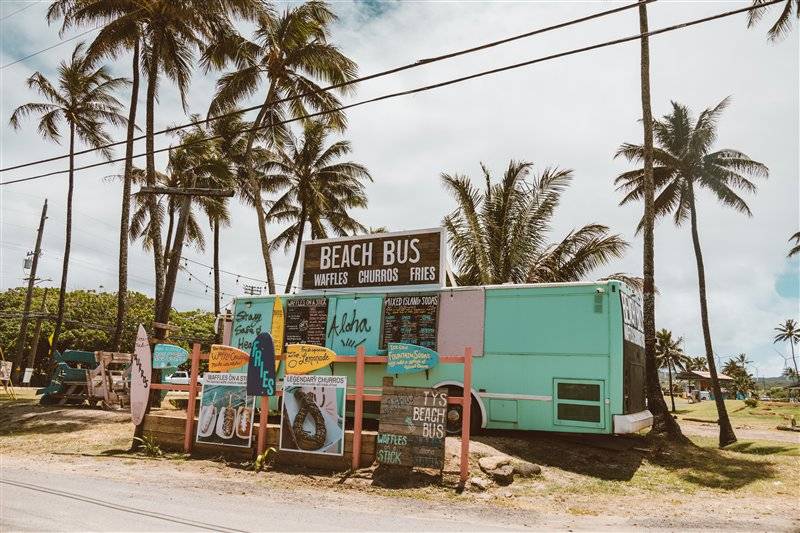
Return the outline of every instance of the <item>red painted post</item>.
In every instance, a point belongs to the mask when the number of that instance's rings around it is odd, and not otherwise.
[[[355,470],[359,468],[360,464],[362,423],[363,411],[364,368],[364,363],[365,351],[363,346],[358,346],[356,356],[356,373],[354,417],[353,431],[352,455],[352,469]]]
[[[186,419],[184,441],[184,453],[190,453],[192,449],[193,439],[193,425],[194,421],[195,405],[197,394],[197,386],[199,370],[200,352],[201,345],[198,343],[194,343],[192,348],[190,381],[189,392],[189,396],[186,413]]]
[[[257,446],[257,454],[259,455],[263,454],[266,448],[266,441],[268,421],[269,396],[262,396],[260,402],[260,411],[259,426]]]
[[[462,407],[462,425],[461,446],[460,469],[460,481],[462,485],[466,483],[469,473],[469,448],[470,432],[471,410],[471,392],[472,370],[472,347],[465,348],[464,361],[463,392]]]

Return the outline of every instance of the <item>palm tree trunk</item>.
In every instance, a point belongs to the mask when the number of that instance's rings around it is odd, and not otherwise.
[[[146,180],[148,186],[156,186],[156,174],[154,157],[154,111],[158,71],[158,51],[155,45],[151,51],[151,59],[148,70],[148,79],[146,103]],[[163,249],[161,234],[161,218],[158,213],[156,197],[152,194],[147,196],[150,214],[150,236],[153,247],[155,284],[155,308],[154,312],[157,316],[163,294],[164,282],[164,272]]]
[[[300,220],[298,221],[299,227],[293,261],[290,270],[285,289],[285,293],[290,293],[293,280],[299,260],[306,219],[306,212],[305,207],[301,207]]]
[[[693,187],[691,182],[688,187],[688,192],[690,208],[691,231],[697,267],[701,317],[704,341],[710,376],[718,414],[720,430],[719,437],[719,446],[723,447],[733,443],[737,440],[729,419],[719,383],[713,351],[708,314],[704,266],[697,225],[696,207]]]
[[[671,403],[671,410],[674,414],[676,410],[675,404],[673,388],[672,369],[672,363],[668,361],[668,376],[669,388]]]
[[[182,249],[185,239],[191,206],[192,197],[187,195],[183,197],[182,204],[180,209],[173,243],[171,247],[171,255],[168,264],[161,304],[159,307],[159,311],[156,316],[156,321],[166,324],[168,322],[179,268]],[[193,182],[190,187],[194,186]]]
[[[174,219],[175,205],[173,200],[171,197],[168,202],[168,228],[164,245],[164,250],[163,254],[164,260],[164,269],[168,268],[168,263],[170,255],[170,252],[172,245],[174,226]]]
[[[681,436],[681,430],[668,411],[659,382],[655,346],[656,333],[655,322],[654,243],[654,204],[655,190],[653,172],[653,123],[650,96],[649,51],[649,39],[644,35],[641,39],[641,94],[644,135],[644,161],[643,268],[643,321],[645,344],[645,366],[647,397],[647,405],[654,418],[653,431],[657,433],[666,433],[672,436]],[[646,34],[648,30],[647,7],[643,3],[639,5],[639,22],[641,34]]]
[[[214,288],[214,307],[213,305],[215,319],[219,316],[221,311],[220,307],[220,268],[219,261],[220,243],[219,239],[220,235],[220,224],[219,219],[212,220],[213,230],[213,266]],[[221,342],[221,327],[220,330],[216,335],[217,344]]]
[[[57,343],[61,332],[65,309],[65,301],[66,297],[69,260],[71,245],[72,211],[74,184],[74,148],[75,126],[71,122],[70,127],[69,170],[66,220],[65,243],[61,278],[56,322],[52,338],[51,351],[51,357],[53,357],[56,350]]]
[[[799,376],[797,363],[795,355],[794,344],[794,340],[795,339],[791,338],[789,340],[792,357],[793,364],[795,369],[795,374]]]
[[[136,113],[137,113],[139,85],[139,50],[140,46],[138,38],[134,44],[133,55],[131,97],[127,129],[125,161],[121,214],[119,249],[119,269],[117,300],[117,308],[115,328],[112,344],[112,351],[120,351],[122,333],[127,307],[127,270],[130,212],[130,196],[132,181],[133,155]]]
[[[273,268],[269,246],[269,242],[266,230],[266,220],[261,193],[261,186],[253,176],[251,161],[253,145],[255,140],[256,133],[256,129],[260,127],[269,108],[274,99],[274,81],[268,89],[267,95],[252,126],[253,130],[248,135],[247,143],[244,155],[244,161],[243,166],[246,172],[247,182],[251,188],[251,192],[253,196],[259,229],[262,255],[265,265],[269,293],[276,294]]]
[[[265,265],[267,277],[268,287],[270,294],[276,294],[274,279],[274,275],[269,248],[269,242],[266,230],[266,217],[262,200],[260,186],[255,186],[253,192],[259,229],[262,255]]]

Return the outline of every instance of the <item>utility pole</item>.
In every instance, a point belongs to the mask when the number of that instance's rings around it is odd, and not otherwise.
[[[41,251],[41,244],[46,217],[47,209],[47,199],[45,199],[42,209],[39,228],[38,227],[36,242],[32,260],[31,270],[28,279],[28,284],[22,319],[21,320],[20,333],[18,338],[16,354],[14,361],[14,368],[12,375],[16,372],[16,376],[19,376],[20,365],[22,365],[25,342],[27,334],[28,318],[30,311],[34,285],[36,280],[36,276],[38,261]]]
[[[25,368],[34,368],[35,358],[37,354],[43,316],[46,311],[46,299],[49,288],[45,286],[40,308],[40,315],[36,319],[33,341],[31,349],[28,358],[28,363]]]

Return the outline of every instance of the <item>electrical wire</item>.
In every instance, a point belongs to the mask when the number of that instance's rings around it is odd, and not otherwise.
[[[302,93],[289,97],[278,99],[272,104],[275,105],[352,85],[441,61],[487,49],[518,40],[621,12],[644,4],[653,3],[657,0],[642,0],[642,1],[571,20],[510,37],[438,56],[421,60],[368,75]],[[261,109],[261,104],[231,111],[205,119],[174,126],[153,132],[153,136],[172,132],[228,117]],[[68,158],[70,154],[65,154],[31,162],[24,163],[0,169],[0,173]],[[119,146],[127,143],[127,139],[113,142],[94,148],[83,149],[75,152],[73,156],[79,156],[99,150]],[[133,137],[133,142],[145,139],[146,135]]]
[[[32,7],[38,3],[36,2],[31,2],[19,9],[0,18],[0,22],[2,22]]]
[[[433,84],[371,98],[335,108],[277,122],[262,126],[243,129],[238,133],[245,133],[257,131],[289,123],[326,115],[376,102],[419,93],[448,86],[483,77],[585,52],[626,43],[646,37],[654,36],[746,12],[751,11],[754,7],[746,7],[709,16],[643,33],[595,44],[496,68],[483,71]],[[151,154],[156,154],[215,140],[222,138],[221,134],[207,137],[151,151],[134,154],[131,158],[139,158]],[[56,175],[68,173],[68,168],[23,178],[14,179],[0,182],[0,186],[30,181]],[[84,170],[118,162],[125,161],[126,157],[122,157],[92,164],[76,167],[74,171]],[[785,0],[773,0],[758,7],[762,8]]]
[[[53,49],[66,43],[77,39],[92,32],[100,30],[104,27],[102,25],[85,31],[66,39],[64,39],[50,46],[38,51],[22,57],[4,65],[0,66],[0,70],[3,70],[45,52]]]

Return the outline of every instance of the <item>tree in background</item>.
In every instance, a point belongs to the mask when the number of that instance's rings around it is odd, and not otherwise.
[[[792,257],[800,253],[800,231],[797,232],[790,237],[789,242],[794,241],[794,244],[788,253],[788,257]]]
[[[350,216],[348,211],[355,208],[365,208],[368,204],[363,182],[372,180],[370,173],[362,164],[340,160],[352,151],[349,141],[340,140],[330,145],[325,145],[330,128],[323,122],[309,122],[305,124],[301,142],[290,136],[282,149],[275,151],[266,163],[265,179],[271,189],[281,194],[273,203],[267,215],[267,222],[290,223],[285,230],[273,239],[272,248],[282,247],[287,251],[294,245],[293,259],[286,283],[285,292],[290,293],[298,262],[306,223],[310,225],[312,239],[327,238],[330,232],[337,236],[343,236],[367,232],[366,228]]]
[[[793,365],[795,373],[796,375],[798,372],[798,367],[796,359],[794,345],[800,342],[800,328],[794,319],[786,319],[784,323],[780,323],[778,327],[774,328],[778,333],[775,335],[773,343],[782,342],[788,342],[790,346]]]
[[[90,351],[113,351],[116,311],[116,294],[89,290],[76,290],[67,292],[64,298],[65,303],[63,324],[60,344],[62,348]],[[191,342],[196,341],[208,345],[214,342],[214,317],[211,313],[199,310],[178,312],[173,310],[169,320],[181,329],[180,333],[169,340],[190,350]],[[5,348],[14,344],[19,331],[19,318],[23,312],[26,289],[21,287],[0,292],[0,347]],[[128,310],[126,314],[120,348],[126,352],[133,352],[138,324],[151,324],[153,319],[154,299],[132,290],[128,296]],[[42,374],[49,375],[52,359],[47,357],[48,349],[47,339],[54,332],[56,315],[47,313],[43,318],[39,346],[31,346],[31,353],[39,353],[34,362],[35,373],[42,379]],[[60,297],[59,290],[50,288],[48,292],[46,306],[53,310]],[[34,291],[35,301],[41,301],[45,289],[36,287]]]
[[[728,359],[722,369],[723,373],[733,379],[728,387],[735,397],[740,393],[747,396],[755,389],[755,381],[752,376],[747,370],[747,365],[751,363],[746,354],[742,353],[734,357]]]
[[[778,17],[768,31],[769,40],[776,41],[781,39],[791,31],[792,23],[792,10],[795,18],[800,18],[800,0],[784,0],[782,3],[781,11]],[[748,12],[748,28],[753,27],[764,15],[766,9],[762,6],[770,0],[752,0],[753,9]]]
[[[350,86],[331,91],[322,91],[317,81],[336,85],[355,79],[357,70],[356,64],[328,41],[331,25],[338,18],[324,1],[312,1],[295,6],[288,7],[280,14],[269,11],[262,12],[258,18],[253,40],[248,40],[231,31],[223,34],[209,47],[203,57],[203,64],[209,69],[233,64],[236,69],[220,77],[208,114],[213,117],[225,112],[258,93],[261,86],[267,86],[263,102],[248,134],[243,165],[252,203],[256,211],[262,252],[270,292],[275,294],[275,282],[266,227],[266,215],[260,178],[252,172],[255,143],[261,137],[269,150],[278,149],[287,136],[287,129],[282,123],[287,116],[302,117],[310,111],[325,112],[328,124],[341,131],[345,125],[345,115],[340,111],[333,111],[341,105],[335,93],[346,94],[352,90]]]
[[[132,182],[134,139],[139,92],[140,74],[140,49],[142,25],[139,20],[142,10],[133,2],[120,2],[116,0],[58,0],[50,5],[47,15],[48,24],[63,18],[60,34],[75,26],[92,26],[103,24],[102,28],[88,48],[87,53],[88,58],[115,59],[121,54],[130,51],[132,58],[130,101],[128,111],[124,170],[119,241],[117,307],[114,338],[112,350],[119,351],[127,302],[127,275],[128,242],[130,211],[130,194]]]
[[[685,369],[688,371],[708,371],[708,366],[707,359],[701,356],[697,357],[693,357],[689,356],[686,362]]]
[[[459,282],[464,285],[536,282],[555,282],[579,280],[597,267],[623,255],[628,245],[619,235],[608,233],[608,227],[598,224],[591,224],[571,231],[559,243],[550,244],[547,239],[553,214],[560,201],[561,195],[572,179],[571,171],[549,167],[537,175],[530,176],[533,163],[512,161],[499,182],[494,181],[488,169],[482,164],[484,189],[476,188],[467,175],[442,173],[441,179],[446,189],[456,200],[457,208],[443,219]]]
[[[676,412],[673,387],[673,372],[684,371],[688,363],[689,357],[684,353],[682,348],[683,338],[681,337],[674,339],[671,331],[662,328],[656,334],[656,360],[659,368],[667,367],[668,371],[669,394],[670,394],[672,412]]]
[[[57,316],[52,345],[55,351],[61,333],[64,311],[72,233],[72,219],[74,184],[74,156],[76,139],[87,146],[98,150],[102,157],[111,159],[111,149],[99,147],[111,141],[104,125],[121,126],[127,122],[119,112],[122,106],[112,94],[129,83],[123,78],[114,78],[105,66],[97,67],[94,61],[86,57],[84,44],[80,43],[75,48],[68,62],[63,60],[59,65],[57,81],[55,85],[39,72],[34,73],[27,81],[28,87],[35,90],[48,101],[24,104],[15,110],[10,119],[11,126],[15,129],[21,128],[21,120],[32,114],[40,115],[38,130],[42,137],[60,144],[62,123],[66,123],[69,130],[69,164],[65,240]]]
[[[688,107],[672,102],[673,112],[652,123],[658,146],[652,150],[655,164],[653,169],[655,185],[658,195],[654,203],[655,218],[672,214],[676,226],[689,219],[697,267],[701,318],[706,355],[720,421],[720,447],[736,441],[721,394],[715,363],[708,315],[704,264],[698,232],[696,190],[703,188],[709,190],[723,204],[749,216],[751,212],[747,204],[735,189],[755,193],[757,187],[748,177],[768,177],[768,168],[738,150],[726,149],[710,151],[716,140],[718,118],[729,102],[727,98],[714,107],[704,110],[695,121]],[[620,175],[615,182],[625,195],[621,204],[642,199],[645,193],[644,169],[637,169]],[[637,163],[642,162],[646,151],[644,146],[626,143],[619,148],[616,155]],[[643,229],[643,219],[638,228]]]

